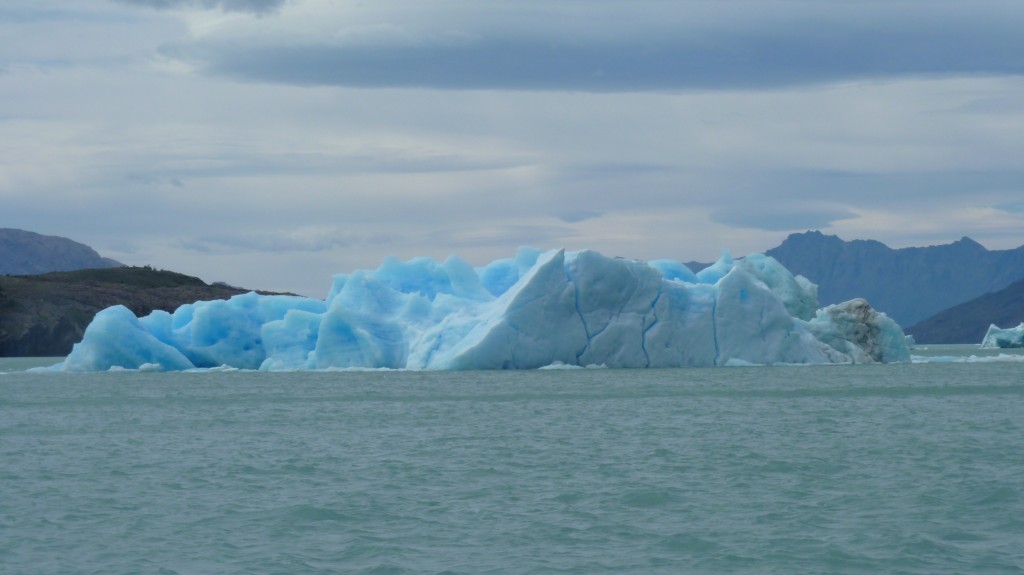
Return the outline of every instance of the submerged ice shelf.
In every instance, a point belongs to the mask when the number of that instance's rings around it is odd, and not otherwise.
[[[227,300],[203,301],[185,305],[171,313],[156,311],[140,319],[120,305],[99,312],[59,369],[70,371],[101,371],[113,368],[178,370],[226,366],[269,371],[343,368],[468,369],[529,369],[552,365],[603,365],[611,368],[709,366],[748,364],[906,362],[911,358],[900,326],[859,299],[818,310],[817,287],[803,277],[793,275],[774,259],[757,253],[735,261],[726,252],[717,263],[696,274],[675,260],[640,261],[607,257],[593,251],[566,252],[521,248],[514,258],[498,260],[477,269],[455,256],[440,262],[423,257],[404,262],[389,257],[378,269],[336,275],[326,300],[289,296],[240,295]]]

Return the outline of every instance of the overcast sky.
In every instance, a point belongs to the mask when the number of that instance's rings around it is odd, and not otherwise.
[[[517,246],[591,248],[613,256],[711,261],[726,247],[736,255],[770,249],[794,231],[816,229],[848,239],[878,239],[895,248],[946,243],[967,235],[993,250],[1024,245],[1024,3],[1020,0],[670,0],[475,0],[4,0],[0,9],[0,225],[73,238],[127,264],[147,265],[247,287],[325,297],[332,273],[377,266],[381,258],[460,255],[475,265],[513,254]]]

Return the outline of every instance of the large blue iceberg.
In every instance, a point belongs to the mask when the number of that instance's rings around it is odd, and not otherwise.
[[[607,257],[593,251],[519,249],[516,256],[476,268],[454,256],[440,262],[426,258],[385,260],[378,269],[336,275],[327,299],[250,294],[184,305],[172,313],[156,311],[140,319],[122,305],[100,311],[58,370],[101,371],[114,368],[172,370],[227,366],[268,371],[352,368],[383,368],[449,370],[492,369],[532,369],[557,364],[617,368],[742,365],[752,364],[907,362],[911,357],[900,326],[859,299],[818,310],[817,287],[803,277],[793,275],[774,259],[757,253],[735,261],[726,251],[718,262],[696,274],[676,260],[644,261]]]
[[[1024,348],[1024,321],[1015,328],[1000,328],[994,324],[989,327],[981,345],[982,348],[1002,348],[1006,349],[1015,348]]]

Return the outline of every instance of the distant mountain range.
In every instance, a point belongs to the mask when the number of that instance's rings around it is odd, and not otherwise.
[[[0,228],[0,275],[23,275],[93,268],[119,267],[125,265],[117,261],[100,256],[93,248],[63,237],[43,235],[25,230],[6,228]]]
[[[906,329],[905,333],[913,336],[917,342],[938,344],[949,343],[980,343],[990,325],[994,324],[1004,328],[1015,327],[1024,321],[1024,280],[1020,280],[1003,289],[952,307]]]
[[[904,327],[913,325],[949,308],[989,293],[999,291],[1024,277],[1024,246],[1010,250],[989,250],[967,237],[953,243],[935,246],[892,249],[877,241],[867,240],[846,241],[816,231],[790,235],[780,246],[766,251],[795,274],[802,275],[819,285],[819,300],[823,306],[863,296],[875,309],[884,312]]]

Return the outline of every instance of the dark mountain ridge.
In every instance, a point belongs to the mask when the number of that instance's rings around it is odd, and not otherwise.
[[[123,266],[124,264],[101,256],[92,248],[64,237],[44,235],[24,230],[8,228],[0,228],[0,275],[24,275],[92,268],[106,268]]]
[[[1024,321],[1024,280],[1020,280],[1001,290],[987,294],[943,311],[906,329],[906,333],[913,336],[918,343],[925,344],[981,343],[990,325],[994,324],[1003,328],[1015,327]]]
[[[1024,279],[1024,246],[1010,250],[990,250],[967,237],[946,245],[894,249],[874,240],[847,241],[815,231],[789,235],[781,245],[766,252],[794,273],[804,276],[819,286],[819,300],[823,306],[859,297],[866,298],[875,309],[885,312],[902,326],[913,325],[939,312],[987,293],[999,291],[1018,280]]]
[[[153,269],[147,266],[92,269],[36,275],[0,276],[0,357],[29,356],[62,356],[69,353],[74,343],[80,341],[86,327],[98,311],[117,304],[125,305],[140,317],[158,309],[170,312],[185,304],[203,300],[226,299],[250,290],[221,284],[208,284],[198,278],[174,272]]]

